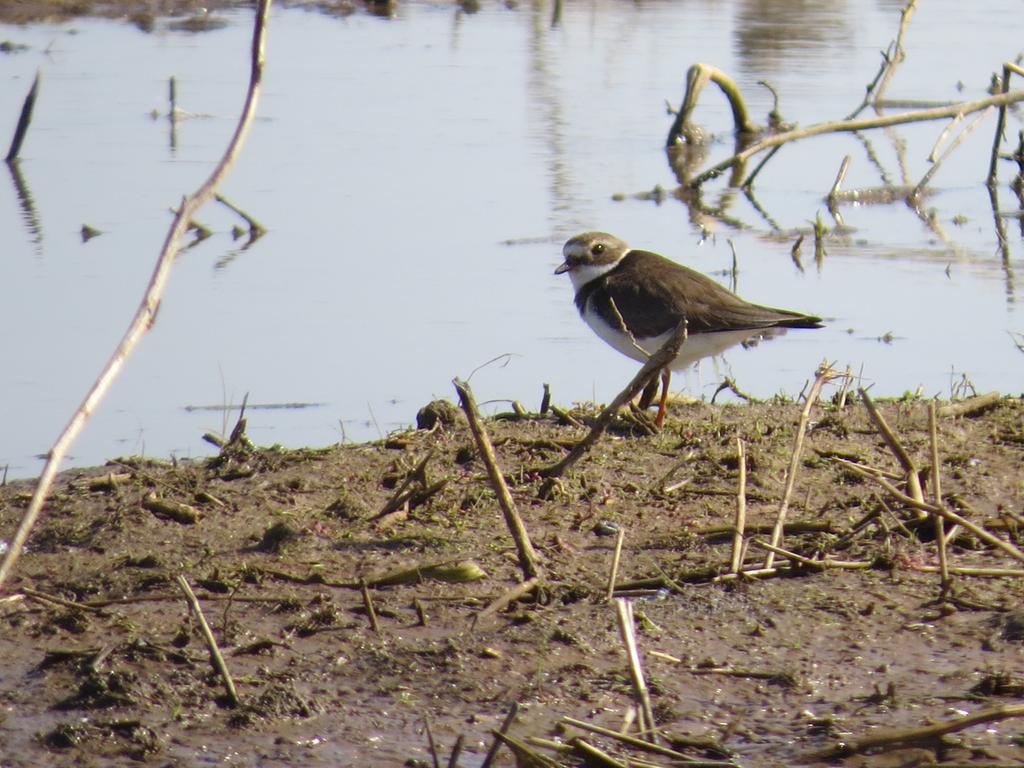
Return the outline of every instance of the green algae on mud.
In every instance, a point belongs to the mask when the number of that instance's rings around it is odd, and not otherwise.
[[[584,432],[549,415],[494,418],[487,423],[502,469],[542,560],[544,588],[496,615],[479,616],[521,579],[513,547],[471,436],[460,415],[377,443],[294,451],[238,445],[207,461],[179,465],[137,458],[63,474],[2,601],[0,750],[6,765],[123,764],[148,758],[185,766],[232,759],[269,765],[429,764],[422,718],[428,716],[444,759],[458,735],[466,736],[462,764],[478,764],[513,700],[522,706],[512,736],[564,739],[581,733],[556,724],[566,715],[618,730],[633,700],[624,656],[606,591],[615,525],[626,531],[618,584],[633,583],[640,648],[659,726],[696,759],[731,759],[744,766],[791,764],[841,741],[882,729],[916,726],[1020,699],[1022,578],[954,575],[953,590],[941,595],[932,528],[837,458],[898,474],[898,466],[859,402],[838,407],[822,402],[808,430],[782,547],[805,557],[867,564],[857,569],[793,568],[782,578],[712,581],[728,569],[738,476],[736,437],[746,442],[748,532],[769,530],[779,506],[801,406],[790,404],[676,406],[663,432],[641,436],[625,421],[542,498],[538,468],[556,461]],[[1005,397],[986,410],[938,420],[942,493],[948,504],[1008,542],[1021,544],[1024,403]],[[988,764],[1014,764],[1024,731],[1017,719],[881,755],[850,758],[858,766],[922,757],[961,763],[983,751]],[[181,573],[193,585],[235,681],[242,706],[230,708],[175,579]],[[910,400],[879,407],[919,467],[930,467],[927,402]],[[457,583],[425,577],[370,589],[380,631],[370,629],[359,585],[406,568],[472,562],[480,578]],[[954,568],[1020,569],[1011,558],[962,532],[949,551]],[[12,531],[32,489],[20,481],[0,489],[0,532]],[[195,521],[163,514],[154,499],[195,509]],[[574,756],[549,753],[560,765],[580,764]],[[497,764],[513,764],[506,749]]]

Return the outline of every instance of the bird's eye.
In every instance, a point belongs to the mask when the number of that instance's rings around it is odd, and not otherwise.
[[[605,251],[606,245],[599,243],[594,245],[591,249],[592,255],[597,256],[601,254]]]

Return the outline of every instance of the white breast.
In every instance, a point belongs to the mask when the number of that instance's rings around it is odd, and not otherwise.
[[[742,343],[753,342],[774,337],[785,333],[785,328],[773,328],[755,331],[749,330],[715,332],[696,334],[687,338],[670,368],[680,370],[688,367],[702,359],[719,355],[731,347]],[[598,336],[617,351],[637,361],[644,362],[662,346],[671,336],[671,331],[658,336],[634,339],[627,333],[610,327],[592,307],[592,303],[588,301],[583,314],[583,319]]]

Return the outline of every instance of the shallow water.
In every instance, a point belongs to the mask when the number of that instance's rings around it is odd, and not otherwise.
[[[1024,331],[1019,313],[1022,231],[1016,219],[1006,219],[1007,248],[1000,249],[985,179],[995,122],[991,115],[940,168],[925,206],[935,213],[931,228],[903,204],[843,207],[848,236],[831,238],[820,268],[805,241],[802,273],[789,256],[795,233],[821,213],[843,155],[853,156],[845,188],[880,185],[880,166],[893,183],[920,179],[943,123],[815,139],[785,147],[757,177],[754,204],[719,181],[704,188],[709,206],[729,198],[729,224],[698,216],[671,195],[659,204],[632,195],[676,183],[662,147],[690,64],[710,62],[736,77],[756,121],[763,123],[772,98],[756,81],[772,81],[785,119],[805,124],[845,116],[858,104],[898,26],[900,2],[737,2],[568,2],[554,25],[551,3],[485,4],[473,15],[446,4],[404,2],[391,20],[358,12],[341,18],[301,9],[275,9],[269,30],[267,76],[257,124],[222,192],[265,224],[270,233],[246,249],[228,233],[238,218],[214,203],[198,216],[216,235],[180,256],[157,322],[74,447],[69,465],[93,464],[120,453],[193,456],[208,452],[201,433],[229,429],[235,417],[218,409],[249,396],[249,433],[260,444],[313,445],[372,438],[413,422],[417,409],[434,397],[453,397],[451,377],[470,375],[478,401],[538,403],[546,381],[558,401],[613,398],[636,367],[596,339],[575,314],[568,280],[552,275],[564,239],[582,229],[602,228],[725,280],[736,246],[739,293],[750,300],[825,315],[830,325],[706,363],[686,384],[688,393],[709,398],[725,372],[752,395],[797,394],[823,358],[860,373],[876,394],[948,394],[965,375],[976,389],[1019,392],[1024,359],[1009,332]],[[0,183],[0,316],[7,331],[0,383],[0,461],[12,477],[31,474],[116,344],[136,306],[170,222],[169,208],[203,181],[232,133],[248,73],[250,14],[240,10],[223,29],[197,34],[99,20],[0,28],[0,37],[29,47],[0,57],[0,140],[5,144],[36,69],[44,73],[39,102],[19,167],[29,205],[10,183]],[[907,54],[888,90],[890,98],[952,100],[983,97],[991,73],[1020,52],[1015,3],[934,1],[914,13],[905,39]],[[729,154],[731,121],[724,99],[709,89],[698,106],[698,119],[715,137],[711,159]],[[198,116],[178,123],[173,146],[167,114],[167,78],[175,76],[180,107]],[[1002,166],[999,208],[1019,207]],[[1021,120],[1011,111],[1005,134],[1015,143]],[[78,234],[83,223],[104,231],[85,244]],[[302,410],[253,406],[304,403]]]

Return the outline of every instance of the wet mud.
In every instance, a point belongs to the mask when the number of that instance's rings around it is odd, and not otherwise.
[[[249,765],[432,765],[426,722],[442,765],[462,738],[459,766],[480,766],[513,702],[519,706],[508,735],[558,765],[582,765],[579,737],[621,761],[673,762],[566,723],[564,717],[619,731],[636,701],[608,584],[617,530],[625,532],[615,592],[633,602],[638,646],[662,743],[692,759],[747,766],[836,763],[836,750],[870,736],[954,721],[969,714],[1020,705],[1024,689],[1023,562],[962,527],[948,545],[951,584],[940,585],[934,522],[849,466],[869,467],[905,491],[903,471],[860,402],[824,403],[814,409],[799,462],[776,571],[759,578],[729,576],[740,469],[736,438],[745,443],[746,568],[759,564],[782,500],[801,410],[800,402],[739,405],[675,404],[665,429],[649,435],[635,419],[624,419],[556,484],[537,471],[559,460],[586,431],[553,414],[515,413],[486,421],[498,461],[541,561],[541,586],[507,605],[494,604],[524,579],[492,486],[461,411],[449,404],[424,415],[421,428],[376,443],[294,451],[253,447],[240,435],[217,458],[185,464],[133,458],[63,475],[0,602],[0,752],[3,766],[239,763]],[[964,415],[939,415],[938,434],[943,504],[1011,547],[1022,546],[1024,403],[1005,397]],[[844,765],[1018,764],[1024,751],[1024,720],[1011,716],[946,734],[932,734],[845,757]],[[927,402],[881,403],[881,412],[917,466],[926,499],[931,492]],[[0,487],[0,528],[9,537],[29,501],[31,482]],[[192,587],[235,685],[233,701],[177,579]],[[504,746],[493,765],[517,764]],[[588,424],[595,412],[574,408],[571,415]]]

